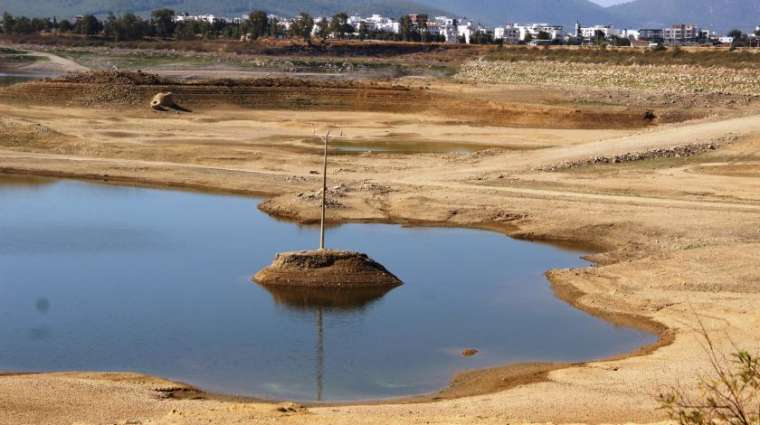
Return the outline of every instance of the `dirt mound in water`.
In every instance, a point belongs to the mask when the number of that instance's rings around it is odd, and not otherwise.
[[[380,264],[370,258],[365,254],[347,251],[329,250],[290,252],[278,254],[273,264],[259,271],[254,277],[255,281],[266,286],[300,287],[313,288],[390,288],[402,285],[401,281]]]

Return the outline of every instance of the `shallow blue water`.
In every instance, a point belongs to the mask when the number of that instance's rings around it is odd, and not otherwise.
[[[72,181],[34,181],[0,178],[0,370],[31,371],[72,370],[113,370],[142,372],[180,380],[210,391],[274,398],[344,400],[390,397],[431,391],[445,386],[455,371],[521,361],[573,361],[604,357],[656,341],[652,335],[608,323],[581,312],[554,297],[543,273],[550,268],[582,266],[581,254],[546,245],[513,240],[496,233],[452,228],[406,228],[394,225],[351,224],[329,229],[327,246],[365,251],[401,278],[406,284],[373,301],[360,300],[338,308],[323,307],[281,296],[277,300],[265,289],[250,282],[249,276],[270,262],[277,251],[312,248],[318,243],[318,229],[274,220],[257,210],[259,200],[252,198],[91,184]],[[461,349],[473,347],[481,351],[476,357],[462,358]]]

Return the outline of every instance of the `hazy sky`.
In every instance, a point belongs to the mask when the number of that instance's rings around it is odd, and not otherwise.
[[[623,3],[632,0],[591,0],[594,2],[604,6],[607,6],[615,4]]]

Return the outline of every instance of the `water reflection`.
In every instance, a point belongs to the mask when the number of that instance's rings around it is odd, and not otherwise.
[[[344,313],[361,311],[381,298],[395,288],[355,288],[349,289],[323,288],[301,288],[258,284],[268,291],[276,303],[290,309],[301,311],[313,311],[315,315],[316,338],[315,347],[315,401],[323,401],[323,395],[325,371],[324,324],[324,312],[337,312]]]
[[[0,178],[0,188],[33,188],[48,185],[55,183],[55,180],[41,177],[17,175],[2,175]]]
[[[364,309],[381,298],[394,288],[367,288],[346,290],[336,289],[306,288],[282,287],[260,285],[268,291],[276,303],[291,309],[305,311],[323,310],[333,312],[350,312]]]

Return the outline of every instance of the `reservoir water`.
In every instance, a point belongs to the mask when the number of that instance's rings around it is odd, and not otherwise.
[[[493,232],[451,228],[408,228],[395,225],[349,224],[328,229],[328,246],[365,251],[406,282],[383,296],[327,301],[297,293],[274,294],[250,281],[250,276],[271,261],[277,251],[313,248],[318,242],[318,229],[275,220],[258,211],[256,198],[92,184],[74,181],[0,177],[0,371],[135,371],[183,381],[210,391],[272,398],[342,400],[380,398],[429,392],[444,387],[456,371],[526,361],[581,361],[621,353],[655,341],[654,335],[606,323],[555,298],[543,273],[550,268],[583,266],[582,253],[512,239]],[[476,348],[480,354],[465,359],[460,353],[466,348]]]
[[[8,74],[0,72],[0,87],[33,80],[37,77],[27,75],[17,74]]]

